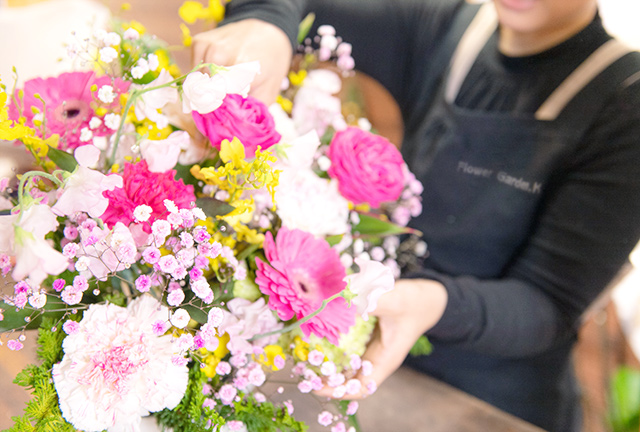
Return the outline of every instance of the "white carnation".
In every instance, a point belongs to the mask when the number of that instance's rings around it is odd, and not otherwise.
[[[62,414],[74,427],[85,431],[120,430],[139,430],[142,417],[166,408],[171,409],[175,408],[185,393],[188,381],[188,366],[174,363],[172,359],[178,352],[171,335],[155,336],[152,327],[153,322],[165,320],[168,314],[167,309],[150,296],[141,296],[125,308],[111,304],[91,305],[80,322],[78,332],[66,337],[63,343],[64,356],[61,362],[53,366],[53,381],[59,397]]]

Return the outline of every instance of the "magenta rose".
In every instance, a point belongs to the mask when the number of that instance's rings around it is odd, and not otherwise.
[[[265,104],[250,96],[246,98],[236,94],[227,94],[221,106],[210,113],[203,115],[193,110],[192,115],[198,130],[206,136],[215,148],[220,149],[221,143],[225,139],[231,141],[234,137],[238,138],[245,148],[246,155],[251,158],[259,145],[263,151],[280,141],[281,136],[275,129],[274,121]]]
[[[331,166],[328,172],[331,178],[338,180],[338,188],[342,195],[355,204],[368,203],[374,208],[378,208],[381,203],[398,200],[404,188],[403,159],[398,149],[385,138],[355,127],[350,127],[342,131],[336,133],[331,142],[327,155],[331,161]]]

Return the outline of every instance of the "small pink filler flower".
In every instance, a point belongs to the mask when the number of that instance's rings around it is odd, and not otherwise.
[[[171,170],[161,173],[154,173],[149,170],[145,160],[134,164],[129,163],[125,164],[123,176],[123,187],[103,192],[103,195],[109,199],[108,207],[101,217],[108,227],[113,227],[118,221],[128,226],[135,220],[134,211],[139,205],[147,205],[153,210],[148,221],[144,226],[145,230],[149,232],[149,227],[155,220],[164,216],[167,211],[163,200],[168,199],[174,202],[178,208],[191,208],[195,198],[193,186],[184,184],[183,179],[175,180],[175,171]]]
[[[336,251],[332,249],[325,240],[315,238],[312,234],[299,230],[290,230],[283,227],[277,234],[275,242],[271,233],[267,233],[264,243],[265,255],[269,263],[256,259],[258,269],[256,273],[256,282],[263,293],[269,296],[268,306],[277,313],[279,318],[286,321],[294,317],[300,319],[310,314],[319,308],[324,300],[345,289],[345,270]],[[355,309],[350,307],[343,298],[339,297],[328,303],[324,310],[301,326],[301,330],[307,336],[312,333],[320,337],[325,337],[332,343],[337,344],[339,335],[346,332],[355,322]]]
[[[335,134],[327,153],[332,163],[328,173],[330,177],[338,180],[338,188],[344,197],[356,204],[369,203],[372,207],[377,208],[384,202],[398,200],[404,188],[404,161],[401,154],[396,147],[383,137],[363,130],[356,127],[350,127]]]

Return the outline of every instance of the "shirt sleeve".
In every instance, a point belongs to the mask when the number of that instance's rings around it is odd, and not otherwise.
[[[575,337],[583,313],[628,261],[628,257],[640,237],[640,81],[616,96],[605,108],[563,176],[544,204],[533,233],[504,276],[498,279],[484,280],[468,276],[448,276],[427,269],[409,276],[438,280],[444,284],[449,294],[449,301],[443,317],[427,334],[434,340],[462,346],[476,352],[507,357],[520,357],[542,352]]]
[[[295,52],[297,46],[298,26],[303,16],[303,12],[307,2],[306,0],[233,0],[227,4],[226,9],[225,18],[221,24],[222,25],[246,19],[253,18],[262,20],[275,25],[284,31],[289,39]]]
[[[421,76],[415,71],[428,66],[430,57],[446,32],[452,19],[465,0],[251,0],[233,0],[228,4],[226,17],[222,24],[248,18],[256,18],[275,24],[287,33],[295,49],[299,22],[308,12],[316,15],[310,35],[314,35],[319,25],[332,25],[336,30],[336,35],[344,41],[352,45],[356,69],[376,79],[388,90],[400,104],[409,97],[410,77]]]

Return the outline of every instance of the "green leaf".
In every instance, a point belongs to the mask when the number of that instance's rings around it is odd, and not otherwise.
[[[312,27],[315,20],[315,14],[309,13],[301,22],[299,25],[297,40],[298,44],[302,44],[309,33]]]
[[[202,209],[207,216],[222,216],[228,214],[236,208],[227,203],[210,197],[204,197],[196,199],[196,205]]]
[[[329,244],[332,247],[338,244],[343,239],[343,235],[333,235],[326,237],[326,239],[325,239]]]
[[[35,329],[40,327],[43,317],[60,318],[63,314],[63,312],[47,312],[50,310],[58,310],[67,306],[58,298],[48,295],[47,302],[44,307],[44,314],[37,312],[30,308],[26,308],[19,310],[13,307],[2,306],[4,318],[0,323],[0,332],[23,328],[30,329]],[[29,322],[25,321],[26,317],[34,317]]]
[[[409,354],[413,356],[425,355],[429,355],[434,350],[432,345],[426,336],[422,335],[418,339],[410,350]]]
[[[78,164],[74,157],[70,154],[61,150],[55,149],[57,148],[50,147],[47,152],[47,156],[60,168],[69,172],[73,172]]]
[[[340,400],[336,401],[338,408],[341,413],[347,417],[348,425],[354,427],[357,432],[361,432],[361,427],[358,421],[356,414],[351,415],[347,415],[347,410],[349,405],[351,401],[349,400]]]
[[[614,374],[611,381],[608,420],[613,432],[637,432],[640,426],[640,371],[625,366],[618,369]]]
[[[360,221],[354,228],[355,231],[363,235],[381,236],[398,235],[402,234],[415,233],[415,230],[407,227],[403,227],[388,221],[386,221],[374,216],[365,214],[359,214]]]

